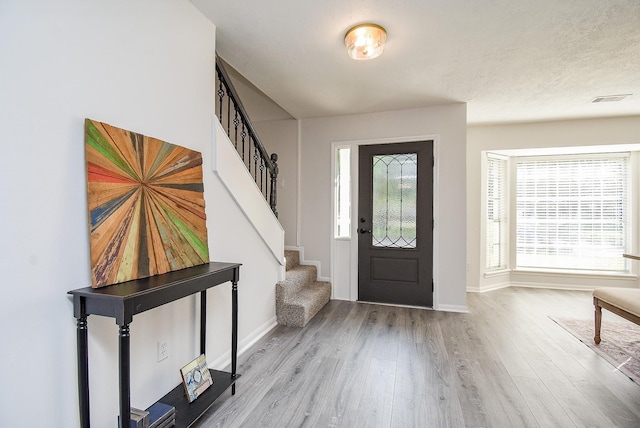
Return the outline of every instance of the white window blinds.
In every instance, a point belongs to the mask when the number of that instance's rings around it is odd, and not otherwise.
[[[565,157],[546,160],[518,160],[516,183],[517,236],[516,263],[518,268],[543,268],[581,270],[626,271],[626,263],[622,256],[626,248],[628,220],[628,156],[615,154],[590,158]]]
[[[508,233],[507,222],[507,160],[487,155],[487,193],[486,216],[486,269],[491,270],[506,269]]]

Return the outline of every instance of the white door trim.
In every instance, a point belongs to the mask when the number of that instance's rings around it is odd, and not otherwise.
[[[358,301],[358,249],[357,240],[358,192],[358,158],[360,145],[383,144],[388,144],[432,140],[433,144],[434,165],[433,172],[433,213],[435,226],[433,232],[433,278],[434,282],[433,301],[433,309],[439,309],[438,289],[439,279],[439,262],[440,242],[438,222],[437,216],[439,212],[439,170],[440,134],[424,135],[361,140],[339,141],[333,142],[331,146],[332,153],[331,162],[332,179],[335,180],[336,174],[336,152],[338,148],[351,147],[351,238],[336,238],[334,229],[336,212],[335,205],[335,183],[332,187],[331,220],[331,267],[330,272],[333,288],[339,287],[343,291],[333,292],[338,295],[348,295],[348,301]],[[349,256],[347,260],[337,260],[336,246],[339,241],[349,241]],[[337,278],[335,273],[341,270],[336,268],[337,263],[349,263],[349,277],[348,284],[344,284],[344,278]],[[343,288],[348,287],[348,291]]]

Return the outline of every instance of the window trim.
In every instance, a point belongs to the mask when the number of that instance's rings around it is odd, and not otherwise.
[[[627,274],[612,272],[560,272],[552,270],[527,270],[515,268],[515,222],[511,220],[516,216],[515,204],[511,202],[515,200],[515,165],[514,158],[526,158],[584,154],[589,158],[603,153],[608,154],[630,152],[630,161],[629,182],[630,186],[629,213],[630,224],[627,251],[632,254],[640,254],[640,143],[637,144],[619,144],[588,146],[556,146],[545,148],[518,148],[485,150],[481,151],[480,174],[479,215],[481,219],[479,234],[479,252],[480,288],[487,289],[496,284],[496,280],[504,278],[500,284],[517,283],[523,285],[537,286],[539,282],[535,277],[548,278],[541,282],[554,287],[571,288],[569,277],[579,281],[577,287],[600,286],[603,279],[623,281],[615,286],[626,286],[627,281],[636,281],[640,275],[640,262],[629,262]],[[507,270],[486,270],[486,242],[485,238],[486,228],[485,208],[486,200],[486,157],[487,153],[508,158],[509,227],[508,240],[509,252]]]
[[[352,177],[353,173],[352,168],[353,151],[351,145],[336,145],[334,151],[334,161],[335,169],[333,178],[334,182],[333,199],[334,208],[333,212],[334,226],[334,239],[339,240],[350,240],[352,236],[351,200],[353,196],[352,187],[353,183]],[[340,234],[341,229],[340,224],[341,214],[347,217],[344,225],[346,229],[346,233]],[[347,194],[343,196],[347,206],[341,208],[340,203],[341,195],[342,184]],[[340,151],[345,150],[349,157],[342,165],[340,162]],[[346,171],[341,171],[341,167],[346,166]],[[341,173],[346,174],[346,177],[341,177]]]
[[[485,169],[484,190],[483,194],[484,198],[482,206],[484,223],[483,233],[484,243],[484,254],[483,261],[485,274],[495,274],[505,272],[509,270],[510,250],[510,238],[511,234],[510,223],[510,170],[509,166],[510,160],[508,156],[500,155],[495,153],[487,152],[485,159]],[[504,200],[502,209],[504,222],[500,227],[505,239],[500,239],[499,243],[501,256],[499,258],[504,260],[497,266],[489,266],[489,244],[488,240],[489,216],[489,173],[490,163],[492,160],[505,161],[502,188],[503,196]]]

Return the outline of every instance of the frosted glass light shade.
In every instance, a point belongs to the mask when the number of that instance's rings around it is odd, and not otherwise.
[[[345,44],[347,48],[348,55],[355,60],[364,60],[376,58],[382,54],[387,35],[386,30],[382,27],[376,24],[361,24],[351,28],[345,35]]]

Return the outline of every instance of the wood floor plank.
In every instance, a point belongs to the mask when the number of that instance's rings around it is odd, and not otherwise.
[[[535,416],[538,423],[541,427],[562,427],[569,428],[577,426],[571,419],[541,380],[528,377],[514,377],[514,381],[525,401]]]
[[[540,426],[514,382],[512,378],[500,362],[492,361],[477,361],[472,367],[473,374],[486,410],[489,426],[530,427],[536,427]]]
[[[615,426],[611,420],[604,415],[603,408],[598,408],[597,403],[593,403],[585,397],[575,385],[568,379],[563,374],[555,365],[553,362],[545,361],[538,361],[534,368],[547,388],[576,425],[583,427],[600,427]]]
[[[487,339],[487,343],[491,343],[501,363],[511,376],[537,378],[535,372],[528,363],[525,355],[532,355],[527,353],[527,349],[531,349],[528,342],[524,348],[521,347],[522,343],[519,339],[522,335],[521,329],[517,328],[508,335],[496,335],[492,333]]]
[[[612,426],[621,427],[640,427],[640,418],[614,395],[609,389],[596,386],[592,383],[586,382],[579,382],[576,386],[588,400],[593,403],[608,403],[600,411],[613,422]]]
[[[291,398],[296,401],[296,406],[288,406],[285,411],[279,413],[278,419],[274,420],[273,426],[317,427],[319,423],[318,421],[321,416],[321,411],[325,402],[329,400],[336,383],[339,382],[339,375],[341,366],[341,362],[335,358],[323,358],[321,362],[317,365],[317,371],[315,376],[309,378],[303,383],[301,383],[299,388]]]
[[[475,360],[456,358],[454,371],[456,375],[453,384],[458,394],[458,398],[461,408],[464,422],[466,427],[488,427],[490,426],[487,414],[488,410],[485,404],[485,399],[482,395],[473,374],[472,366],[475,364]]]
[[[352,427],[358,426],[369,427],[389,427],[391,423],[392,412],[393,408],[393,398],[396,370],[396,363],[387,359],[380,359],[373,357],[371,361],[365,382],[359,386],[363,389],[363,391],[358,408],[354,414],[350,415],[349,421],[341,426]]]
[[[290,403],[294,402],[298,403],[306,388],[317,383],[317,379],[314,378],[320,370],[322,360],[317,358],[319,344],[312,344],[305,348],[299,348],[292,352],[288,358],[290,363],[276,375],[276,380],[268,391],[262,398],[259,404],[254,407],[252,413],[242,422],[248,426],[280,426],[278,422],[282,416],[291,414],[292,410]]]
[[[432,353],[424,343],[407,342],[401,343],[397,367],[394,389],[392,422],[390,426],[405,427],[419,426],[426,423],[426,426],[443,427],[454,427],[463,426],[463,417],[457,393],[453,386],[451,376],[451,370],[447,361],[438,353]]]
[[[322,411],[320,420],[327,421],[327,426],[340,427],[351,427],[357,419],[362,397],[365,392],[364,385],[367,379],[374,354],[375,338],[384,328],[382,324],[384,319],[384,307],[377,305],[360,304],[356,306],[362,316],[353,318],[359,322],[359,328],[351,343],[340,356],[343,362],[342,368],[339,374],[340,382],[336,384],[331,398],[326,401]]]

